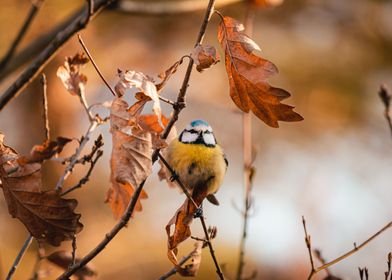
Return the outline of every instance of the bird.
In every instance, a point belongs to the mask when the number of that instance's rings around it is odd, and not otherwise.
[[[222,148],[218,144],[213,132],[212,127],[204,120],[197,119],[189,123],[176,139],[171,141],[165,151],[165,157],[167,162],[174,172],[171,180],[178,178],[190,193],[195,202],[200,205],[205,197],[213,204],[220,205],[214,194],[218,191],[222,183],[228,166],[228,162]]]

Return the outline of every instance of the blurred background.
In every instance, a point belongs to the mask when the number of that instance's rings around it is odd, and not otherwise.
[[[262,47],[261,55],[275,63],[281,72],[269,82],[290,92],[294,95],[288,101],[306,120],[298,123],[280,123],[280,129],[269,128],[254,116],[253,140],[257,153],[254,192],[255,210],[249,222],[249,233],[246,243],[246,276],[257,270],[257,279],[305,279],[310,268],[301,219],[305,215],[314,248],[318,248],[328,261],[353,248],[353,241],[359,244],[391,220],[392,143],[390,133],[383,115],[384,108],[377,94],[380,84],[392,85],[392,2],[364,0],[288,0],[276,8],[260,9],[256,12],[253,39]],[[80,33],[104,75],[113,86],[116,82],[117,69],[138,70],[155,77],[182,56],[191,52],[204,12],[200,11],[164,16],[136,15],[108,8]],[[177,127],[180,131],[191,120],[201,117],[210,123],[230,162],[225,182],[218,194],[221,206],[204,205],[207,223],[218,227],[218,235],[214,242],[219,261],[224,264],[227,275],[234,278],[237,267],[242,226],[242,217],[234,205],[240,208],[243,202],[242,143],[241,114],[231,101],[223,62],[202,73],[193,72],[187,96],[187,107],[181,114]],[[155,166],[153,175],[148,179],[145,189],[150,198],[143,201],[143,209],[93,262],[98,272],[97,279],[156,279],[172,267],[166,256],[166,240],[165,226],[184,199],[183,195],[158,180]],[[77,212],[82,213],[83,231],[78,235],[77,256],[83,256],[97,244],[115,223],[109,207],[104,201],[109,184],[109,161],[111,149],[111,137],[106,124],[96,131],[94,138],[101,132],[105,138],[104,155],[94,171],[90,183],[68,196],[78,198]],[[0,112],[0,129],[6,136],[6,143],[24,154],[44,139],[41,102],[41,86],[38,78]],[[44,70],[48,80],[49,117],[52,136],[80,137],[88,127],[88,120],[77,98],[66,91],[56,76],[56,70],[64,61],[64,57],[83,51],[74,36],[59,52]],[[331,268],[331,272],[345,279],[359,279],[358,267],[368,267],[371,279],[383,279],[388,254],[392,249],[392,231],[387,231],[361,251]],[[27,235],[25,228],[19,221],[10,217],[2,195],[0,201],[0,278],[4,278]],[[46,0],[21,45],[19,51],[83,6],[86,1]],[[31,4],[29,0],[1,0],[0,19],[0,55],[5,53],[22,24]],[[82,71],[88,76],[87,99],[90,104],[113,99],[89,63]],[[35,242],[22,261],[13,279],[28,279],[32,274],[37,248]],[[165,87],[162,95],[174,100],[181,85],[185,69],[183,65]],[[64,168],[59,163],[46,163],[44,169],[45,186],[53,186]],[[205,248],[198,279],[215,279],[214,268],[209,252]],[[247,4],[242,2],[219,8],[220,12],[243,21]],[[223,55],[216,38],[219,18],[214,16],[208,28],[204,42],[216,46]],[[4,92],[24,69],[26,64],[1,80],[0,92]],[[77,168],[65,184],[72,187],[87,170],[83,166]],[[46,279],[54,279],[62,271],[44,262],[42,268],[51,270]],[[180,257],[193,249],[193,241],[189,240],[180,246]],[[202,236],[201,225],[195,221],[192,226],[193,235]],[[76,146],[69,145],[64,154],[71,154]],[[162,103],[164,113],[169,114],[172,108]],[[71,242],[64,242],[62,249],[71,250]],[[313,279],[322,279],[326,275],[322,271]],[[47,254],[57,249],[46,247]],[[100,110],[101,115],[108,115],[108,111]]]

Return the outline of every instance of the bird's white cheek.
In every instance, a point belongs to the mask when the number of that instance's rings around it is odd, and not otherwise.
[[[184,143],[191,143],[196,141],[198,137],[198,134],[188,132],[184,132],[182,135],[181,141]]]
[[[213,135],[214,134],[204,134],[203,136],[204,142],[208,145],[216,145],[215,139]]]

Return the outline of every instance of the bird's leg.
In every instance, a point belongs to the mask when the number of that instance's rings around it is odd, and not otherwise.
[[[203,216],[203,208],[201,204],[196,210],[194,214],[194,218],[199,218]]]
[[[170,178],[171,183],[172,182],[180,180],[179,179],[179,177],[177,173],[173,170],[172,172],[172,176]]]

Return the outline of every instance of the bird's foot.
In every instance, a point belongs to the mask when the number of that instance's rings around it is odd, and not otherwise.
[[[201,206],[197,208],[194,214],[194,218],[199,218],[203,216],[203,209]]]
[[[173,171],[171,178],[170,176],[170,181],[173,182],[178,180],[179,178],[178,174],[177,173]]]

